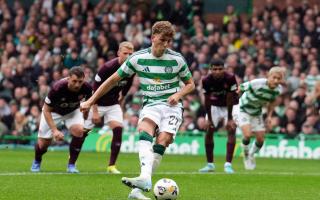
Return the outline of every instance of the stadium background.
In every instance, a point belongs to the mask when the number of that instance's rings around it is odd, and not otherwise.
[[[0,5],[0,57],[1,61],[0,80],[0,199],[104,199],[111,200],[126,199],[129,189],[120,184],[121,175],[106,175],[107,157],[105,151],[109,150],[111,134],[107,127],[96,128],[87,139],[77,164],[81,174],[73,176],[65,173],[68,139],[62,143],[56,143],[49,150],[44,159],[43,172],[37,175],[29,172],[33,156],[33,148],[43,100],[53,82],[66,76],[68,68],[77,65],[82,65],[86,72],[87,80],[91,80],[96,70],[106,61],[114,57],[119,43],[124,40],[129,40],[134,43],[137,50],[150,44],[149,36],[152,23],[157,20],[170,20],[176,25],[177,33],[172,48],[182,53],[188,62],[197,86],[197,91],[184,99],[186,110],[180,132],[175,143],[171,145],[153,181],[166,177],[176,180],[180,188],[181,200],[200,199],[204,200],[239,199],[306,199],[315,200],[320,198],[319,193],[320,122],[319,118],[320,90],[315,89],[316,82],[320,80],[319,68],[320,28],[319,0],[302,1],[298,0],[273,1],[261,0],[183,0],[180,8],[177,1],[166,0],[164,4],[159,5],[160,0],[112,1],[63,0],[9,1],[1,0]],[[272,65],[279,65],[287,68],[286,91],[278,100],[280,104],[274,112],[272,132],[268,133],[266,143],[259,155],[257,169],[253,172],[248,172],[243,169],[240,145],[237,145],[233,164],[236,174],[230,176],[223,173],[223,166],[225,151],[225,133],[223,129],[215,134],[216,172],[212,174],[200,174],[196,172],[205,162],[203,146],[204,110],[199,97],[201,92],[200,80],[202,76],[208,73],[208,63],[212,57],[224,59],[229,70],[235,72],[239,83],[263,76]],[[136,152],[136,127],[141,100],[136,81],[126,100],[125,128],[123,146],[117,165],[124,175],[132,176],[138,174],[139,167]],[[233,5],[234,11],[227,13],[227,5]],[[74,11],[72,7],[73,1],[76,5]],[[72,59],[71,54],[75,55],[76,59]],[[238,141],[242,136],[238,133]],[[151,192],[147,196],[152,197]]]
[[[2,146],[15,148],[21,144],[32,146],[35,140],[39,117],[44,98],[53,82],[65,76],[70,67],[80,65],[84,67],[88,81],[92,83],[92,78],[97,69],[106,61],[116,56],[117,44],[124,40],[133,41],[136,51],[149,45],[150,27],[155,20],[170,20],[176,25],[177,33],[172,45],[173,49],[183,53],[193,74],[197,87],[196,91],[184,99],[185,110],[183,123],[180,130],[180,137],[194,136],[202,147],[202,138],[205,122],[201,94],[201,78],[208,73],[208,64],[211,58],[220,58],[224,59],[229,71],[235,72],[239,83],[260,77],[265,77],[266,72],[273,64],[285,67],[287,71],[285,92],[278,100],[280,104],[274,112],[273,127],[270,134],[272,144],[280,144],[282,139],[296,140],[291,143],[298,148],[301,140],[313,152],[319,151],[311,142],[319,139],[320,122],[319,118],[320,92],[314,89],[316,82],[320,80],[319,70],[320,24],[318,1],[254,1],[248,0],[238,1],[91,1],[49,1],[2,1],[0,18],[1,26],[0,42],[1,50],[0,125],[0,134]],[[136,80],[126,99],[125,110],[125,134],[130,135],[135,134],[141,100],[137,81]],[[103,126],[99,133],[103,135],[108,128]],[[69,141],[58,143],[57,147],[64,146]],[[186,140],[190,145],[193,141],[192,137]],[[224,138],[223,131],[216,136]],[[298,152],[291,157],[297,157]],[[202,150],[196,154],[203,154]]]

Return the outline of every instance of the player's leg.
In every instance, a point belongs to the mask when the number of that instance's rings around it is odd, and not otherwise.
[[[38,138],[37,143],[36,143],[34,148],[35,150],[35,155],[34,160],[31,167],[31,171],[34,172],[39,172],[42,160],[42,156],[47,152],[47,150],[51,143],[52,139]]]
[[[78,171],[76,167],[76,162],[80,153],[83,144],[87,135],[88,134],[84,134],[84,126],[83,128],[84,121],[83,116],[79,109],[77,109],[71,113],[66,116],[65,117],[65,123],[72,137],[69,147],[69,159],[68,164],[67,171],[71,173],[79,173],[79,169]]]
[[[262,147],[264,143],[264,138],[265,132],[263,131],[255,131],[254,134],[256,135],[256,139],[254,144],[251,147],[249,151],[249,154],[252,155],[259,152]]]
[[[242,131],[243,136],[242,141],[243,154],[244,162],[245,169],[251,170],[251,166],[249,158],[249,149],[251,134],[251,125],[247,124],[240,127]]]
[[[172,144],[173,139],[173,135],[170,133],[165,132],[161,132],[158,136],[154,145],[153,144],[154,158],[152,166],[152,172],[153,174],[160,164],[165,151],[166,147],[168,147],[171,142]],[[149,200],[150,198],[144,196],[141,189],[137,188],[134,188],[129,195],[129,198],[132,199],[140,199]]]
[[[108,167],[107,171],[110,173],[112,173],[119,174],[120,172],[115,166],[118,155],[120,151],[122,139],[122,133],[123,127],[122,129],[122,124],[116,121],[111,121],[109,122],[109,126],[112,130],[113,134],[113,136],[111,144],[111,152]]]
[[[152,186],[151,178],[153,161],[154,161],[154,155],[152,145],[154,132],[157,125],[153,120],[147,117],[144,117],[140,122],[138,126],[139,136],[138,148],[139,152],[140,168],[141,169],[140,176],[135,178],[130,178],[124,177],[122,178],[122,182],[128,186],[134,188],[139,188],[144,191],[150,191]],[[144,113],[143,110],[141,114]]]
[[[232,167],[232,163],[233,155],[235,147],[236,141],[236,127],[227,127],[227,131],[228,135],[226,147],[227,151],[226,152],[226,161],[224,165],[224,171],[227,173],[234,173],[234,171]],[[238,109],[238,105],[234,105],[232,114],[234,122],[237,122],[238,115],[239,111]],[[227,122],[228,112],[227,113],[227,108],[225,108],[225,119],[224,117],[225,122]]]
[[[214,161],[214,153],[213,155],[214,149],[214,133],[215,129],[214,126],[209,126],[208,128],[207,126],[205,137],[205,149],[206,153],[207,165],[199,170],[199,172],[212,172],[215,170]]]
[[[161,109],[157,106],[149,106],[143,108],[140,113],[138,128],[139,134],[139,140],[138,145],[140,165],[140,176],[135,178],[131,178],[123,177],[122,182],[130,187],[136,187],[141,189],[144,191],[150,191],[152,185],[151,180],[152,169],[153,159],[154,159],[152,146],[153,138],[155,131],[156,127],[160,124],[161,114]]]
[[[265,132],[263,131],[255,131],[254,134],[256,135],[256,139],[254,143],[251,146],[248,157],[250,161],[251,168],[252,170],[256,168],[255,153],[258,153],[262,147],[264,143],[264,136]]]
[[[226,150],[227,148],[226,155],[226,161],[224,165],[224,171],[227,173],[234,173],[234,170],[232,168],[232,162],[234,150],[236,142],[236,138],[235,134],[236,130],[235,128],[229,128],[231,129],[227,130],[228,134],[227,139]]]
[[[160,111],[161,115],[157,118],[160,119],[162,115],[163,116],[164,116],[162,121],[157,123],[158,124],[159,132],[160,132],[153,147],[153,156],[154,158],[152,166],[152,173],[154,173],[157,168],[160,164],[164,153],[167,146],[171,143],[172,143],[174,137],[181,124],[182,120],[181,115],[182,117],[182,112],[181,108],[177,107],[172,108],[172,107],[168,108],[167,106],[162,106],[161,113]],[[134,189],[133,189],[129,195],[129,198],[136,199],[151,199],[149,198],[144,196],[141,189],[136,188]],[[141,197],[139,198],[132,198],[134,197]]]
[[[154,173],[156,169],[157,169],[161,162],[166,149],[173,141],[173,135],[172,133],[164,132],[160,132],[158,136],[154,145],[153,146],[154,156],[154,160],[152,168],[152,172]]]
[[[252,144],[250,149],[249,152],[249,159],[251,163],[251,168],[254,169],[256,168],[255,153],[258,153],[263,145],[264,143],[265,127],[262,115],[255,117],[252,118],[252,130],[255,135],[256,139],[254,143]]]
[[[36,143],[34,148],[35,150],[35,157],[32,164],[31,169],[32,172],[39,172],[42,160],[42,156],[47,152],[47,150],[51,143],[52,139],[52,132],[44,117],[43,112],[41,115],[38,133],[38,138],[37,143]],[[62,117],[62,116],[55,113],[51,113],[53,119],[55,124],[59,123],[61,121]]]
[[[153,147],[154,155],[153,172],[154,172],[156,168],[160,165],[162,158],[166,149],[173,141],[179,129],[182,122],[182,110],[180,107],[176,106],[162,106],[162,119],[158,128],[159,128],[159,135],[158,135],[154,146]]]
[[[215,127],[217,127],[219,122],[222,118],[221,114],[219,107],[213,106],[211,106],[212,126],[207,127],[205,137],[205,149],[206,153],[207,165],[199,170],[199,172],[204,172],[202,173],[208,172],[212,172],[215,170],[214,159],[214,137]],[[206,117],[207,121],[208,119],[208,114]]]
[[[123,113],[119,104],[115,105],[106,107],[106,111],[104,114],[105,125],[107,123],[112,130],[113,134],[113,136],[111,144],[111,152],[108,166],[107,171],[110,173],[118,174],[121,173],[116,167],[116,161],[120,151],[122,141],[123,121]]]
[[[79,173],[79,172],[76,168],[76,162],[80,153],[82,146],[85,140],[85,138],[83,132],[84,131],[83,126],[79,124],[75,124],[70,127],[69,130],[72,136],[72,138],[69,147],[69,158],[67,171],[71,173]]]
[[[244,165],[245,169],[250,170],[251,168],[251,164],[249,158],[249,151],[250,139],[252,135],[251,126],[251,116],[244,112],[239,111],[239,120],[238,122],[241,129],[243,135],[242,140],[243,156],[244,160]]]

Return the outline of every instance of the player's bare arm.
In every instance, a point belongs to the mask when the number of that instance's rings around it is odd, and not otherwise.
[[[168,102],[170,105],[174,105],[178,104],[179,100],[185,96],[190,93],[195,89],[195,85],[193,80],[192,78],[188,79],[190,80],[184,81],[185,86],[178,92],[172,95],[168,98]]]
[[[210,97],[211,93],[208,93],[204,94],[204,103],[206,112],[208,117],[207,124],[208,127],[206,128],[209,128],[209,126],[213,126],[212,121],[211,105],[210,101]]]
[[[101,97],[108,92],[122,79],[118,74],[116,71],[115,73],[106,80],[103,83],[94,93],[88,100],[82,103],[81,102],[80,109],[82,111],[88,111],[93,104]]]
[[[227,92],[226,98],[226,102],[227,106],[228,116],[227,129],[232,128],[230,129],[235,129],[236,127],[236,125],[234,121],[233,120],[232,114],[233,110],[233,101],[234,95],[237,95],[233,92]]]
[[[275,108],[278,104],[276,100],[274,101],[269,103],[267,107],[267,111],[266,124],[267,129],[269,129],[271,126],[271,122],[272,114]]]
[[[55,140],[63,140],[64,138],[64,137],[63,133],[58,130],[55,124],[51,114],[53,109],[53,108],[46,104],[44,104],[43,109],[43,113],[46,121],[48,125],[52,131],[53,136]]]
[[[92,117],[92,122],[95,124],[99,124],[101,121],[101,117],[99,115],[98,109],[98,105],[96,104],[95,103],[92,107],[92,112],[93,110]]]

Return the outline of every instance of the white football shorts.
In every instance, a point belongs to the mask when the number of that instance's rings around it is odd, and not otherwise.
[[[98,106],[98,112],[100,117],[104,116],[104,125],[106,125],[111,121],[116,121],[122,124],[123,124],[123,112],[119,104],[114,104],[116,105],[108,106]],[[95,126],[92,121],[92,116],[93,114],[92,107],[89,112],[88,117],[85,121],[84,124],[84,128],[89,130],[93,128]]]
[[[215,128],[216,127],[217,127],[220,121],[223,120],[225,125],[227,124],[228,116],[228,112],[227,107],[211,106],[211,112],[212,122]],[[233,120],[236,122],[238,119],[239,107],[238,103],[237,105],[233,105],[232,114]],[[206,114],[206,119],[208,119],[208,117]]]
[[[245,125],[250,125],[251,127],[251,131],[254,132],[260,131],[264,131],[266,130],[264,122],[263,117],[262,115],[256,116],[252,116],[245,112],[239,111],[238,121],[238,125],[240,128]]]
[[[70,113],[65,115],[61,115],[57,113],[51,112],[51,115],[55,124],[58,124],[62,122],[63,121],[65,125],[68,129],[73,125],[83,125],[84,121],[83,114],[81,113],[79,108]],[[52,134],[52,132],[49,126],[46,121],[43,112],[41,115],[39,129],[38,133],[38,137],[41,138],[49,139],[53,137]]]
[[[178,131],[180,126],[182,122],[182,108],[178,106],[171,106],[164,104],[156,104],[158,105],[147,106],[143,107],[143,108],[140,113],[139,120],[140,123],[144,118],[148,118],[158,125],[159,130],[160,134],[162,132],[167,132],[173,134],[174,138]]]

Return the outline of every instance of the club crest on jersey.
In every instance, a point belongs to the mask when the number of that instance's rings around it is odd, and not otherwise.
[[[166,66],[164,70],[165,70],[166,73],[172,73],[173,72],[173,68],[170,66]]]

